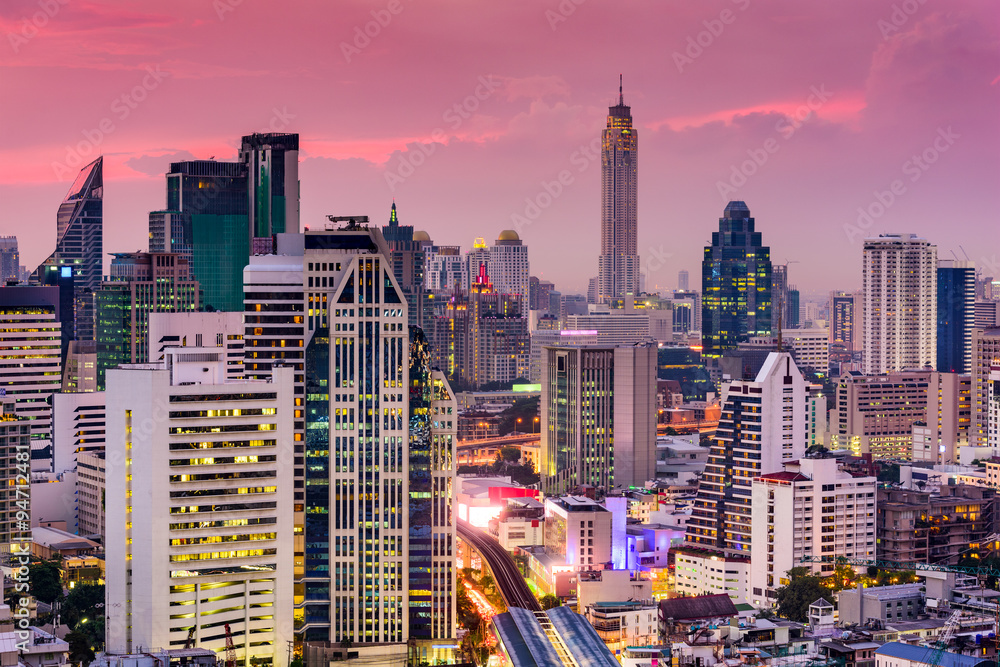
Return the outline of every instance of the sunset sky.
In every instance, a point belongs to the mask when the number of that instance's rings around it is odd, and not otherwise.
[[[177,0],[169,3],[66,0],[4,0],[0,5],[0,234],[19,236],[23,264],[33,268],[54,248],[56,209],[80,166],[104,154],[105,252],[147,249],[147,213],[165,206],[164,173],[171,161],[196,158],[234,159],[241,134],[274,130],[300,133],[301,221],[318,225],[326,214],[366,214],[382,225],[395,197],[401,222],[427,231],[437,243],[464,245],[515,226],[530,249],[532,273],[553,281],[563,293],[583,292],[597,270],[600,190],[599,137],[623,73],[624,96],[639,130],[639,248],[650,289],[675,289],[678,269],[690,270],[692,287],[699,287],[702,249],[729,199],[745,199],[776,263],[791,262],[790,281],[806,292],[860,288],[861,237],[882,232],[915,232],[938,244],[941,258],[967,255],[993,276],[1000,276],[997,200],[1000,189],[1000,6],[993,0],[708,1],[620,0],[400,0],[348,1]]]

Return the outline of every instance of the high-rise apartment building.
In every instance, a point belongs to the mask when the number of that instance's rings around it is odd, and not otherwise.
[[[496,291],[501,294],[519,296],[522,304],[529,305],[529,271],[528,248],[521,240],[516,231],[503,229],[494,245],[489,248],[489,260],[487,266],[488,276]],[[522,316],[526,317],[529,309],[524,306]]]
[[[678,290],[685,291],[689,289],[689,272],[686,270],[680,270],[678,273]]]
[[[539,467],[544,486],[549,493],[567,492],[582,485],[591,485],[598,488],[641,486],[655,477],[656,406],[656,372],[657,348],[653,343],[627,346],[554,346],[543,349],[540,413],[541,449]]]
[[[874,560],[876,551],[875,519],[877,481],[875,477],[857,477],[840,469],[838,461],[832,458],[804,458],[786,463],[781,471],[761,475],[752,483],[752,529],[750,579],[752,603],[759,606],[772,606],[777,590],[789,583],[788,571],[803,564],[803,558],[830,556]],[[832,574],[834,564],[814,563],[808,566],[816,575]]]
[[[299,135],[288,133],[255,133],[242,137],[238,160],[246,166],[249,200],[247,209],[249,220],[249,233],[251,238],[269,238],[278,233],[299,233],[299,190],[298,167]]]
[[[106,370],[122,363],[144,363],[149,361],[149,315],[153,312],[195,312],[199,305],[199,284],[192,278],[187,260],[173,253],[115,253],[112,261],[110,277],[95,295],[97,318],[97,387],[103,390]]]
[[[784,463],[804,457],[807,428],[807,397],[805,381],[788,352],[771,352],[754,380],[734,380],[725,391],[720,422],[703,477],[700,481],[692,515],[687,523],[686,540],[689,545],[718,552],[725,555],[749,558],[751,549],[752,485],[753,479],[765,474],[781,472]]]
[[[991,328],[977,328],[973,330],[972,353],[971,406],[971,423],[969,431],[969,444],[974,447],[985,447],[988,443],[988,421],[989,397],[988,386],[991,367],[1000,366],[1000,326]]]
[[[13,399],[15,415],[26,420],[34,446],[44,448],[51,435],[51,395],[60,390],[62,376],[60,306],[60,293],[57,287],[12,286],[0,288],[0,387],[7,399]]]
[[[863,309],[862,339],[863,343],[862,371],[867,375],[878,375],[911,369],[934,368],[937,355],[937,247],[913,234],[889,233],[865,240],[862,277]]]
[[[457,289],[461,289],[464,277],[464,263],[459,246],[443,246],[431,245],[425,252],[425,283],[428,290],[453,293]],[[431,241],[425,232],[417,231],[414,236],[427,236],[427,242]]]
[[[168,252],[176,245],[190,246],[190,271],[202,290],[202,306],[225,311],[241,310],[242,304],[242,272],[248,261],[251,246],[249,231],[247,166],[243,163],[208,160],[196,160],[171,164],[166,176],[167,190],[166,209],[160,213],[169,214],[171,237],[167,243],[166,217],[161,224],[159,216],[150,215],[150,236],[165,239],[155,247]],[[190,237],[174,236],[175,228],[190,233]]]
[[[618,104],[609,108],[606,128],[602,134],[602,179],[601,242],[597,279],[598,301],[604,303],[630,296],[637,296],[640,292],[640,260],[637,247],[637,208],[638,134],[633,125],[630,107],[624,105],[621,85]]]
[[[702,268],[702,333],[703,357],[721,357],[724,351],[737,348],[738,343],[747,341],[750,337],[771,335],[771,305],[772,271],[769,248],[762,245],[761,233],[755,230],[755,221],[744,201],[731,201],[725,208],[723,217],[719,219],[719,232],[712,232],[712,246],[705,246]]]
[[[936,369],[941,372],[960,373],[971,373],[972,355],[972,330],[975,324],[975,264],[970,261],[948,260],[939,260],[937,264],[937,293],[936,297],[937,331]]]
[[[174,253],[188,261],[189,266],[193,266],[194,262],[193,253],[193,231],[191,227],[191,214],[179,211],[160,210],[150,212],[148,221],[149,231],[149,245],[148,249],[150,253]]]
[[[468,292],[476,281],[481,272],[485,272],[488,276],[488,265],[490,258],[490,251],[485,239],[481,237],[476,237],[473,242],[473,247],[465,254],[464,265],[464,273],[462,287],[463,291]]]
[[[17,238],[16,236],[0,236],[0,285],[6,284],[9,281],[20,282],[21,278],[21,269]]]
[[[57,216],[57,237],[55,250],[36,271],[33,279],[42,284],[47,267],[54,267],[57,271],[70,273],[74,280],[74,313],[75,327],[74,338],[80,340],[94,340],[94,320],[93,293],[100,288],[103,271],[103,157],[99,157],[81,170],[59,208]]]
[[[109,575],[106,587],[108,651],[134,653],[145,647],[183,648],[190,641],[223,657],[231,634],[239,665],[287,666],[288,644],[293,638],[293,572],[292,469],[288,464],[292,439],[292,369],[277,369],[268,382],[225,382],[225,355],[213,348],[168,350],[165,363],[109,370],[107,394],[108,460],[117,462],[106,469],[106,556]]]

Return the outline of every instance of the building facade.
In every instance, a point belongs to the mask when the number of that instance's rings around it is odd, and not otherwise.
[[[498,293],[519,296],[522,304],[524,304],[522,315],[527,316],[529,300],[529,281],[530,275],[528,253],[528,248],[522,241],[516,231],[510,230],[505,230],[500,233],[495,243],[489,250],[489,262],[487,268],[490,281]]]
[[[862,335],[863,345],[863,372],[867,375],[879,375],[911,369],[934,368],[937,356],[937,247],[913,234],[883,234],[878,237],[865,239],[862,271],[863,315]]]

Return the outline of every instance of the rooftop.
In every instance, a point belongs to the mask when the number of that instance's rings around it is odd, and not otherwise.
[[[875,651],[876,655],[880,655],[913,661],[919,663],[926,663],[932,656],[935,649],[896,642],[891,642],[883,645]],[[944,652],[936,659],[936,664],[940,667],[985,667],[994,665],[993,661],[975,657],[961,655],[949,652]]]
[[[676,621],[701,620],[715,618],[730,617],[738,615],[738,610],[730,597],[726,594],[711,595],[660,600],[660,615],[662,619],[672,619]]]

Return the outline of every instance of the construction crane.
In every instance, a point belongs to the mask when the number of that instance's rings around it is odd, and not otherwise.
[[[226,667],[237,667],[236,654],[230,626],[227,622],[225,625],[226,651]]]
[[[939,666],[941,656],[947,649],[949,643],[955,631],[959,624],[959,620],[961,616],[961,612],[956,609],[948,619],[941,634],[940,634],[932,655],[926,664],[932,667]]]

